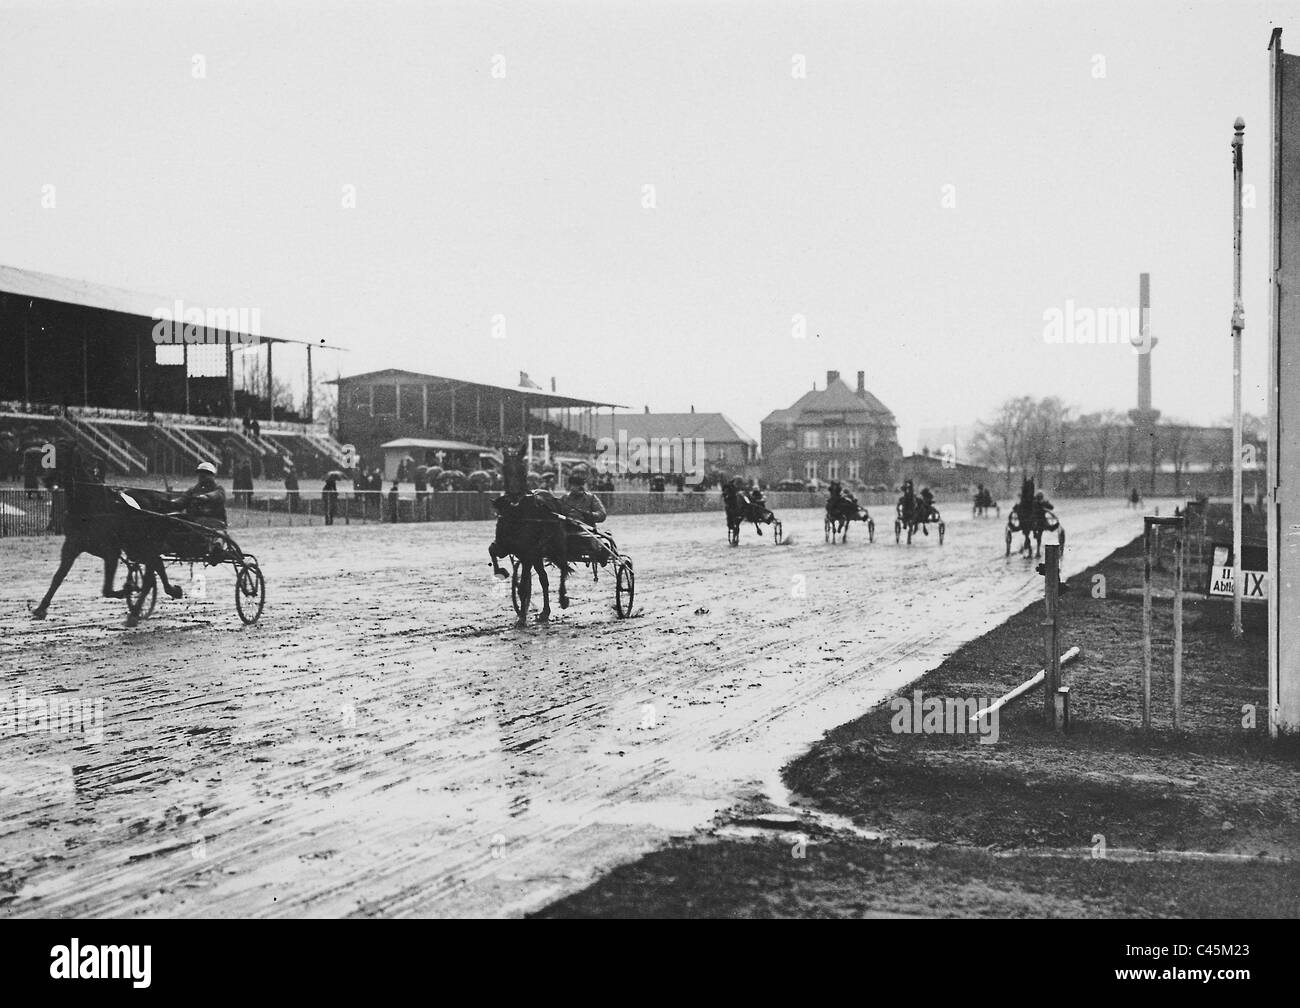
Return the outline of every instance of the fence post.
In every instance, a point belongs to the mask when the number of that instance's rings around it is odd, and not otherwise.
[[[1173,717],[1175,731],[1182,731],[1182,674],[1183,640],[1182,612],[1183,596],[1183,549],[1186,539],[1185,530],[1186,522],[1184,518],[1183,527],[1179,532],[1176,544],[1175,563],[1175,580],[1173,604],[1174,636],[1173,677],[1173,700],[1174,708]]]
[[[1048,722],[1060,728],[1060,722],[1057,717],[1056,694],[1060,686],[1060,671],[1058,641],[1059,579],[1059,544],[1050,544],[1045,547],[1043,571],[1045,582],[1045,618],[1042,624],[1045,630],[1046,656],[1045,670],[1044,715]]]
[[[1150,553],[1152,521],[1151,517],[1145,517],[1144,522],[1143,548],[1144,552],[1143,594],[1143,693],[1142,712],[1143,730],[1149,730],[1151,726],[1152,628],[1151,561]]]

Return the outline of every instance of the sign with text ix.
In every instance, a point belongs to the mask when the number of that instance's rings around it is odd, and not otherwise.
[[[1268,596],[1268,580],[1267,571],[1261,572],[1243,570],[1243,600],[1266,600]],[[1231,566],[1212,566],[1210,573],[1210,595],[1232,597],[1234,590],[1233,582],[1235,569]]]

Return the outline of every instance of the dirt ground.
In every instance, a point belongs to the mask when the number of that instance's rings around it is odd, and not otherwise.
[[[785,799],[738,806],[708,829],[620,869],[544,912],[556,916],[868,916],[882,914],[944,916],[1296,917],[1300,907],[1300,749],[1267,739],[1263,607],[1246,607],[1246,638],[1232,640],[1228,601],[1191,600],[1184,611],[1184,733],[1172,730],[1172,605],[1167,597],[1156,601],[1152,732],[1141,730],[1141,559],[1140,539],[1075,580],[1062,599],[1061,649],[1082,645],[1085,657],[1065,669],[1077,716],[1068,736],[1044,726],[1041,687],[1000,711],[997,744],[981,744],[975,735],[896,733],[895,709],[886,705],[835,729],[784,769]],[[1042,666],[1041,601],[963,648],[911,687],[933,697],[996,697]],[[1092,593],[1096,573],[1104,576],[1105,598]],[[1157,572],[1157,590],[1171,588],[1172,580]]]
[[[266,570],[269,598],[261,623],[245,629],[235,617],[230,571],[208,572],[205,599],[161,603],[153,620],[125,631],[123,603],[99,599],[97,565],[83,557],[42,624],[29,621],[25,606],[43,593],[60,544],[54,539],[0,540],[0,667],[3,703],[73,701],[103,710],[100,725],[0,727],[0,912],[12,916],[506,916],[535,911],[705,825],[736,803],[783,793],[779,769],[852,713],[869,709],[1023,607],[1042,590],[1029,562],[1004,556],[1000,521],[951,512],[947,542],[867,543],[859,525],[842,546],[824,543],[820,510],[782,514],[791,545],[777,546],[746,528],[739,548],[727,547],[721,514],[611,518],[610,529],[637,565],[636,615],[615,619],[612,577],[573,580],[574,605],[549,625],[515,629],[508,588],[490,578],[486,552],[492,527],[481,523],[245,530],[237,537]],[[1076,502],[1059,507],[1070,532],[1067,572],[1096,562],[1138,532],[1141,519],[1114,502]]]

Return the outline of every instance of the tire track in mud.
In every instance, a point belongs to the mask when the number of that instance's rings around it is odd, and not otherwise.
[[[782,762],[824,730],[856,714],[1031,598],[1041,583],[1028,562],[1004,558],[1000,523],[955,519],[941,548],[931,536],[910,547],[856,537],[833,547],[819,539],[821,512],[782,515],[795,544],[779,547],[751,535],[729,549],[717,514],[613,519],[612,528],[637,565],[637,616],[618,621],[612,612],[613,576],[570,578],[574,605],[547,627],[514,628],[509,598],[480,559],[490,525],[380,526],[349,530],[345,557],[330,558],[324,529],[243,531],[268,573],[268,605],[260,625],[241,628],[222,578],[210,579],[208,600],[185,607],[161,601],[157,619],[129,632],[77,613],[122,614],[97,598],[98,572],[65,583],[50,621],[31,634],[20,600],[41,593],[57,544],[52,540],[22,542],[15,581],[0,589],[0,660],[6,689],[105,698],[108,719],[102,744],[49,734],[0,737],[1,766],[73,767],[71,788],[28,781],[0,812],[0,913],[41,915],[279,915],[502,914],[535,907],[677,832],[688,831],[771,777]],[[1130,538],[1141,522],[1095,505],[1081,507],[1070,540],[1104,552]]]

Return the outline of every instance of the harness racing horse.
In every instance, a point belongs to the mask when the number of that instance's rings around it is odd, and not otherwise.
[[[984,517],[990,509],[1000,516],[1000,506],[993,497],[990,491],[982,486],[973,498],[972,517]]]
[[[502,557],[515,556],[521,569],[515,598],[519,615],[518,625],[526,626],[532,587],[532,573],[536,572],[544,597],[543,607],[538,617],[539,623],[550,620],[549,583],[544,564],[549,560],[560,570],[559,602],[562,609],[569,606],[566,582],[571,569],[568,563],[566,523],[552,508],[547,501],[528,491],[526,447],[517,453],[506,452],[503,461],[504,494],[492,503],[498,515],[494,540],[488,548],[493,572],[499,579],[511,578],[497,563]]]
[[[837,535],[842,543],[846,540],[849,523],[853,521],[862,521],[867,523],[869,542],[874,542],[875,523],[870,517],[866,509],[860,506],[852,495],[845,493],[838,483],[832,483],[826,505],[826,515],[824,525],[826,541],[835,544]]]
[[[723,484],[723,497],[728,529],[728,541],[733,546],[738,545],[740,527],[745,521],[753,524],[758,535],[763,535],[762,525],[771,525],[773,529],[773,542],[780,545],[783,540],[783,529],[782,524],[771,510],[766,507],[761,495],[761,491],[746,492],[731,484]]]
[[[928,524],[937,523],[939,543],[943,545],[946,527],[937,508],[922,498],[911,493],[909,485],[897,504],[894,528],[897,543],[901,541],[902,536],[905,530],[907,544],[911,544],[914,536],[918,529],[927,537],[929,533]]]
[[[31,610],[32,619],[43,620],[55,594],[79,556],[88,553],[102,558],[104,567],[102,597],[121,599],[131,596],[132,605],[127,618],[127,626],[137,626],[142,606],[153,581],[141,581],[138,570],[129,572],[127,583],[122,589],[114,589],[113,584],[120,556],[125,553],[132,565],[140,565],[152,577],[160,578],[169,597],[178,599],[183,593],[181,587],[170,585],[156,547],[148,543],[143,523],[133,519],[130,507],[123,500],[120,491],[105,485],[94,469],[87,465],[75,443],[60,440],[55,446],[55,466],[51,480],[63,489],[65,498],[64,539],[60,554],[60,563],[40,604]],[[132,490],[132,494],[143,504],[160,510],[170,506],[170,497],[155,491]]]
[[[1006,555],[1010,556],[1013,537],[1016,532],[1023,533],[1023,541],[1016,555],[1040,559],[1042,537],[1045,531],[1056,531],[1059,545],[1065,546],[1065,530],[1053,512],[1051,504],[1034,491],[1034,481],[1028,478],[1023,484],[1019,501],[1010,511],[1005,535]]]

